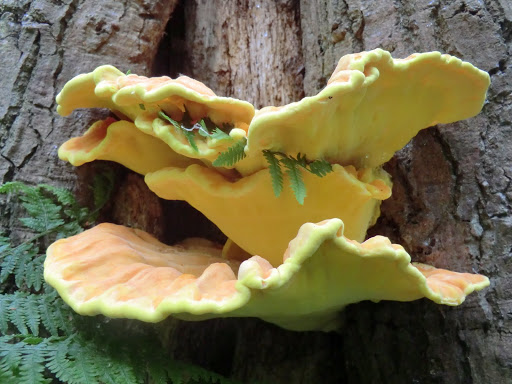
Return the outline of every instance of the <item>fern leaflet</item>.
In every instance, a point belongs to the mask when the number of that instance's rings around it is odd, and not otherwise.
[[[8,296],[6,295],[0,295],[0,334],[5,334],[7,333],[9,328],[8,317],[8,305],[10,304],[10,300]]]
[[[300,169],[302,168],[317,176],[322,177],[328,173],[333,171],[331,164],[324,160],[308,161],[305,155],[298,153],[296,158],[281,152],[276,152],[268,150],[263,150],[263,154],[269,165],[269,170],[272,180],[273,191],[276,197],[280,196],[283,186],[283,177],[281,165],[285,166],[287,175],[290,180],[290,185],[298,202],[302,205],[307,194]]]
[[[183,132],[188,141],[190,145],[194,150],[194,151],[199,152],[199,150],[195,141],[195,136],[193,132],[191,131],[184,130]]]
[[[52,381],[43,376],[44,367],[44,363],[46,359],[47,352],[45,342],[35,344],[27,343],[27,340],[24,340],[25,344],[23,350],[23,357],[19,369],[19,384],[32,384],[49,383]]]
[[[230,167],[241,160],[246,157],[245,148],[247,141],[244,137],[244,139],[238,141],[227,149],[227,150],[219,154],[219,155],[214,161],[211,165],[218,167]]]
[[[332,165],[328,162],[324,160],[316,160],[312,162],[311,162],[308,167],[307,169],[312,173],[320,177],[322,177],[329,173],[333,171]]]
[[[177,130],[181,130],[181,126],[178,122],[171,118],[166,114],[162,111],[158,111],[158,116],[162,119],[167,121],[171,123]]]
[[[195,136],[193,132],[193,129],[188,129],[178,122],[171,118],[162,111],[159,111],[158,114],[159,117],[171,123],[177,130],[182,132],[187,139],[187,140],[192,148],[197,152],[198,152],[198,148],[196,143],[195,140]]]
[[[282,191],[283,187],[283,176],[281,168],[279,163],[279,159],[276,157],[275,153],[264,149],[263,154],[266,160],[269,165],[269,171],[272,181],[272,185],[275,197],[279,197]]]
[[[0,275],[0,282],[4,282],[9,276],[17,271],[23,263],[25,261],[31,257],[26,254],[34,255],[36,253],[33,248],[32,245],[27,243],[14,248],[8,247],[3,247],[0,253],[0,264],[1,268]]]
[[[10,377],[18,372],[18,368],[22,358],[23,349],[21,343],[11,344],[10,341],[14,338],[11,336],[2,336],[0,339],[0,372],[1,372],[8,377]]]
[[[19,286],[25,285],[29,289],[33,289],[36,291],[40,291],[42,287],[43,283],[43,274],[40,272],[42,271],[45,258],[45,255],[37,255],[27,262],[27,263],[23,269],[23,273],[21,273],[21,268],[17,270],[15,276],[16,284]]]
[[[21,302],[22,309],[26,323],[26,325],[30,331],[30,334],[37,336],[39,335],[39,325],[41,320],[39,310],[39,298],[35,295],[26,295]]]
[[[294,193],[296,199],[298,203],[302,205],[306,196],[306,188],[304,184],[302,176],[301,171],[296,161],[287,157],[281,160],[285,166],[287,175],[289,179],[291,188]]]
[[[27,324],[27,315],[24,310],[23,300],[26,295],[18,292],[11,296],[11,300],[7,307],[8,311],[8,319],[16,328],[20,334],[25,335],[29,335]]]

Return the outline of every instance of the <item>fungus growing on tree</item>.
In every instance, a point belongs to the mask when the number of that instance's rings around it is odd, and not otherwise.
[[[273,192],[269,170],[263,169],[251,175],[232,181],[214,170],[198,165],[185,168],[168,168],[148,174],[145,178],[146,184],[160,197],[170,200],[184,200],[200,211],[223,231],[225,235],[248,253],[258,255],[268,260],[272,265],[277,266],[282,262],[282,255],[290,240],[294,238],[302,224],[309,222],[316,222],[333,217],[340,218],[345,224],[347,236],[354,240],[363,241],[369,226],[374,224],[380,212],[379,208],[381,201],[391,197],[391,183],[387,173],[382,170],[367,170],[358,173],[354,167],[345,167],[335,164],[332,171],[323,177],[319,177],[308,172],[304,172],[302,181],[307,188],[308,195],[303,205],[298,204],[291,188],[284,188],[280,196],[276,197]]]
[[[95,122],[81,137],[72,138],[59,147],[58,155],[61,159],[67,161],[76,166],[96,160],[107,160],[116,162],[136,172],[144,175],[164,168],[173,166],[184,167],[198,162],[197,160],[180,155],[174,151],[170,151],[168,146],[164,142],[137,129],[132,122],[123,120],[117,121],[111,118]]]
[[[380,213],[380,202],[391,195],[391,177],[380,167],[421,129],[474,116],[482,107],[489,84],[488,74],[461,60],[435,52],[414,55],[402,60],[392,59],[389,53],[379,49],[343,57],[325,88],[316,95],[282,107],[267,107],[255,112],[249,102],[219,97],[201,83],[186,77],[150,79],[134,75],[125,75],[111,66],[100,67],[90,74],[77,76],[66,85],[58,97],[59,113],[68,114],[76,107],[109,107],[122,121],[96,122],[83,137],[69,140],[58,155],[76,165],[97,159],[114,160],[144,175],[148,187],[163,199],[184,200],[202,212],[229,237],[224,248],[203,239],[191,239],[177,245],[165,246],[144,232],[104,223],[72,238],[59,240],[48,249],[44,277],[78,313],[159,321],[170,315],[185,319],[200,319],[223,316],[255,316],[292,330],[333,329],[337,312],[346,305],[364,300],[389,300],[408,301],[426,297],[440,304],[459,305],[468,294],[490,284],[485,276],[452,272],[412,262],[405,249],[378,235],[363,242],[368,227],[374,224]]]
[[[166,77],[149,78],[132,74],[126,75],[112,66],[107,65],[99,67],[89,74],[78,75],[67,83],[57,97],[58,113],[65,116],[78,108],[108,108],[122,120],[130,120],[141,131],[159,139],[168,145],[174,152],[188,157],[213,161],[219,153],[225,150],[235,141],[245,139],[249,124],[254,114],[254,108],[250,103],[236,99],[216,96],[210,89],[200,82],[185,76],[174,79]]]
[[[60,240],[50,246],[45,264],[45,278],[75,311],[84,315],[102,314],[112,317],[127,317],[149,322],[161,321],[170,315],[187,320],[196,320],[229,316],[255,316],[289,329],[298,330],[333,330],[336,326],[337,312],[349,304],[365,300],[379,301],[384,300],[411,301],[425,297],[439,304],[457,305],[463,302],[466,295],[488,285],[488,279],[482,275],[458,273],[410,262],[410,257],[401,246],[392,243],[385,237],[377,236],[360,243],[343,237],[343,223],[337,218],[315,224],[304,224],[283,254],[282,263],[276,268],[261,256],[254,256],[240,263],[222,258],[222,251],[219,246],[203,239],[189,239],[181,244],[166,246],[145,232],[111,224],[102,224],[75,236]]]

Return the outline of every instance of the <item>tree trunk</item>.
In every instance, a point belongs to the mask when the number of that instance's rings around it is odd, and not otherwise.
[[[104,111],[77,111],[66,119],[55,114],[55,96],[69,78],[107,63],[141,75],[186,74],[204,82],[219,95],[241,98],[260,106],[285,104],[313,94],[324,87],[339,58],[345,54],[382,47],[400,59],[414,52],[437,50],[457,56],[490,73],[492,83],[483,113],[471,119],[422,131],[385,166],[394,181],[393,196],[382,204],[382,216],[369,235],[381,234],[404,246],[415,260],[453,270],[484,273],[492,280],[489,289],[470,296],[461,307],[443,307],[424,300],[411,303],[386,302],[353,304],[340,314],[345,324],[339,333],[293,333],[255,319],[224,319],[193,323],[169,320],[160,324],[162,337],[177,358],[189,360],[244,382],[298,383],[512,383],[512,184],[512,64],[509,59],[512,47],[512,6],[509,0],[471,0],[417,1],[368,0],[322,1],[305,0],[257,1],[186,0],[176,5],[176,1],[0,0],[0,44],[2,79],[0,106],[0,182],[19,180],[69,186],[86,197],[88,177],[95,169],[86,165],[77,170],[57,159],[56,148],[66,139],[80,133]],[[163,202],[152,195],[138,176],[119,168],[119,190],[105,219],[144,228],[169,242],[188,236],[223,237],[203,216],[181,202]],[[3,199],[0,208],[2,229],[23,237],[16,220],[17,207]]]

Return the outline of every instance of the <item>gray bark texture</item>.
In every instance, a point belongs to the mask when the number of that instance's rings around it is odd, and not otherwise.
[[[409,303],[386,302],[353,304],[340,314],[345,324],[339,333],[289,332],[255,319],[224,319],[190,323],[169,319],[158,326],[174,357],[190,361],[244,382],[278,383],[512,383],[512,60],[512,3],[508,0],[367,0],[291,0],[287,1],[125,0],[0,0],[0,68],[2,72],[0,92],[0,183],[12,180],[68,186],[86,200],[89,176],[95,172],[94,166],[73,167],[58,160],[55,149],[67,138],[81,134],[92,121],[104,115],[105,111],[78,111],[64,119],[55,113],[55,96],[69,78],[107,63],[138,74],[175,76],[182,73],[203,81],[218,94],[245,99],[258,106],[285,104],[313,94],[324,87],[339,58],[345,54],[382,47],[398,58],[417,52],[436,50],[457,56],[490,73],[492,82],[482,114],[469,120],[424,130],[385,166],[394,181],[393,196],[382,205],[382,216],[368,235],[382,234],[405,247],[414,260],[453,270],[483,273],[491,279],[491,287],[471,296],[459,307],[439,306],[425,300]],[[168,241],[190,236],[223,237],[201,215],[181,202],[162,202],[149,192],[140,177],[118,167],[118,189],[108,209],[106,220],[141,227]],[[0,223],[3,230],[24,237],[17,223],[17,206],[2,196]]]

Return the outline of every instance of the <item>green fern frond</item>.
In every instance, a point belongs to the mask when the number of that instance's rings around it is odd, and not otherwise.
[[[21,300],[22,310],[26,321],[26,325],[30,331],[30,334],[37,336],[39,335],[39,326],[41,319],[39,309],[39,297],[35,295],[28,295]]]
[[[29,335],[27,324],[27,315],[25,312],[24,305],[23,301],[26,296],[25,294],[18,292],[14,294],[10,295],[10,301],[7,301],[7,317],[9,321],[13,324],[20,334],[25,335]]]
[[[47,331],[53,336],[57,336],[61,333],[71,335],[76,330],[73,324],[77,316],[75,312],[57,295],[56,291],[51,288],[47,288],[52,292],[40,296],[40,305],[39,305],[41,321]]]
[[[8,315],[9,309],[8,311],[8,306],[10,303],[10,298],[6,295],[1,294],[3,295],[0,295],[0,334],[5,334],[7,333],[9,329]]]
[[[71,192],[63,188],[53,187],[48,185],[28,186],[19,182],[11,182],[0,186],[0,193],[17,193],[29,217],[19,218],[24,226],[36,232],[43,233],[50,232],[59,227],[65,225],[65,222],[71,222],[76,221],[80,226],[90,214],[88,209],[80,207]]]
[[[286,173],[289,179],[291,188],[294,193],[296,199],[299,204],[303,205],[305,197],[307,195],[300,168],[296,161],[287,157],[282,159],[281,162],[285,165],[286,169]]]
[[[70,334],[74,331],[74,327],[72,325],[72,321],[75,317],[75,315],[67,304],[66,304],[52,292],[51,294],[39,295],[39,314],[42,324],[50,335],[57,336],[62,333],[66,334]]]
[[[29,215],[29,217],[21,218],[20,220],[26,227],[38,232],[44,232],[53,230],[64,223],[64,221],[61,216],[61,206],[56,205],[51,199],[43,195],[43,194],[39,188],[32,188],[22,191],[20,198],[23,206]]]
[[[5,334],[10,329],[19,334],[28,335],[39,335],[40,325],[44,326],[45,332],[55,336],[59,335],[59,332],[71,334],[74,330],[71,321],[75,316],[69,307],[59,298],[51,294],[44,294],[40,295],[28,294],[19,291],[12,294],[6,294],[0,295],[0,332]]]
[[[16,284],[19,287],[24,286],[29,289],[32,288],[37,291],[41,290],[42,282],[42,265],[44,261],[44,256],[38,254],[37,249],[30,243],[25,243],[11,249],[10,244],[0,246],[0,282],[5,282],[10,275],[14,275]]]
[[[158,111],[158,117],[172,124],[175,128],[177,130],[183,133],[191,147],[197,152],[199,151],[196,141],[195,131],[201,136],[219,140],[233,140],[230,136],[217,127],[215,125],[209,118],[201,119],[198,123],[192,124],[190,115],[189,115],[187,110],[183,116],[183,121],[179,122],[171,118],[163,111]],[[220,154],[219,157],[224,155],[223,160],[219,160],[217,163],[219,164],[227,162],[231,162],[235,160],[230,157],[234,155],[233,150],[237,150],[236,154],[240,155],[238,143],[233,146],[231,152],[229,152],[230,148],[225,152]],[[242,157],[235,157],[240,160],[245,156],[245,152]],[[208,127],[209,125],[213,130],[211,133]],[[215,165],[219,167],[224,165]]]
[[[234,382],[220,375],[197,366],[181,362],[175,361],[172,362],[168,373],[172,383],[174,384],[183,383],[205,383],[234,384]]]
[[[72,368],[65,371],[65,378],[56,374],[57,378],[70,384],[94,383],[98,383],[98,376],[102,376],[104,372],[101,368],[106,369],[107,365],[96,366],[95,362],[95,358],[99,358],[103,355],[102,351],[96,349],[93,345],[82,343],[75,337],[69,339],[69,344],[67,345],[66,356],[67,359],[71,364],[67,367]]]
[[[13,344],[12,342],[13,336],[0,336],[0,372],[7,377],[11,378],[15,378],[19,371],[19,366],[21,362],[22,358],[23,350],[23,346],[19,343]],[[14,383],[17,381],[10,381]]]
[[[23,350],[23,357],[19,369],[19,378],[17,383],[22,384],[43,384],[50,383],[51,379],[44,377],[43,373],[45,369],[44,365],[48,351],[46,349],[46,344],[44,341],[35,345],[28,343],[24,340],[25,344]]]
[[[69,189],[43,184],[36,187],[40,189],[40,190],[45,191],[54,196],[56,200],[53,203],[61,206],[65,222],[65,233],[77,233],[81,232],[81,227],[89,217],[91,214],[89,209],[81,206],[78,203],[73,193]],[[95,176],[93,183],[93,190],[99,191],[102,196],[110,196],[113,182],[113,175],[105,171]],[[100,202],[101,207],[105,204]],[[98,207],[96,203],[94,209]],[[95,185],[101,183],[101,186]]]
[[[56,197],[58,203],[63,206],[77,206],[76,198],[70,190],[63,188],[53,186],[46,184],[41,184],[36,187],[39,189],[48,191]]]
[[[32,289],[36,291],[40,291],[42,287],[43,283],[43,266],[46,255],[37,255],[28,262],[25,267],[22,275],[20,272],[16,272],[15,279],[16,277],[16,283],[18,286],[25,285],[28,289]]]
[[[0,282],[4,282],[10,275],[14,273],[17,268],[27,259],[28,259],[27,254],[34,255],[35,251],[32,244],[26,243],[14,248],[9,247],[3,247],[0,253]]]
[[[268,150],[263,150],[263,154],[269,166],[269,171],[272,181],[272,185],[275,197],[279,197],[282,191],[283,187],[283,174],[281,169],[279,160],[274,153]]]
[[[13,181],[15,182],[8,182],[1,185],[0,186],[0,193],[4,194],[11,193],[15,193],[26,192],[33,188],[21,182]]]
[[[34,247],[28,251],[23,253],[17,261],[17,265],[13,273],[15,277],[15,282],[18,287],[26,286],[28,288],[33,288],[38,291],[41,287],[42,281],[42,265],[44,261],[41,257],[37,255],[37,251]],[[38,277],[32,275],[33,273],[38,274]]]
[[[49,354],[46,364],[46,367],[60,380],[65,383],[71,383],[71,377],[73,374],[73,364],[68,358],[68,352],[70,340],[69,338],[63,338],[61,339],[54,339],[53,350],[51,354]]]
[[[169,376],[168,372],[166,368],[168,364],[162,364],[162,361],[158,360],[152,360],[147,362],[146,369],[152,384],[167,384],[168,382]],[[172,382],[174,384],[175,382],[173,379]]]
[[[246,157],[245,150],[244,150],[247,142],[246,138],[238,141],[227,149],[227,150],[219,154],[219,155],[214,161],[211,165],[218,167],[230,167],[241,160]]]
[[[194,382],[209,383],[230,383],[230,381],[212,372],[194,366],[171,361],[156,338],[149,341],[145,338],[146,347],[140,348],[140,342],[132,342],[123,337],[116,338],[108,327],[97,318],[87,318],[76,315],[66,303],[57,295],[56,291],[43,283],[43,264],[45,256],[43,251],[48,241],[60,236],[69,236],[82,230],[82,226],[90,222],[95,214],[106,201],[104,194],[110,194],[113,184],[113,177],[103,177],[99,183],[94,182],[95,207],[92,212],[78,204],[71,192],[48,186],[29,186],[14,182],[0,187],[2,193],[15,193],[20,199],[27,212],[25,223],[36,233],[32,238],[17,246],[13,246],[7,237],[0,236],[0,297],[0,383],[47,384],[56,379],[69,384],[143,384],[149,379],[153,383],[190,383]],[[42,211],[45,218],[34,221],[29,220]],[[15,288],[19,289],[13,293],[2,292],[6,287],[10,291]],[[40,293],[21,292],[27,290]]]
[[[295,160],[294,161],[297,165],[302,167],[305,169],[307,169],[308,163],[308,161],[305,155],[303,155],[300,153],[298,153],[296,158],[291,157],[293,156],[288,156],[291,160]]]
[[[2,332],[6,332],[7,329],[11,328],[17,333],[24,335],[28,335],[31,334],[37,336],[39,332],[40,315],[39,310],[39,298],[34,295],[28,295],[19,291],[13,294],[5,295],[0,295],[0,302],[2,305],[2,314],[8,323],[2,322]]]
[[[298,202],[302,205],[307,194],[300,168],[302,168],[315,175],[321,177],[332,171],[332,165],[324,160],[309,161],[306,156],[299,153],[294,157],[281,152],[276,152],[268,150],[262,150],[263,154],[269,165],[269,170],[271,177],[273,190],[276,197],[279,197],[283,187],[283,178],[281,165],[285,165],[286,173],[290,180],[290,185]]]

